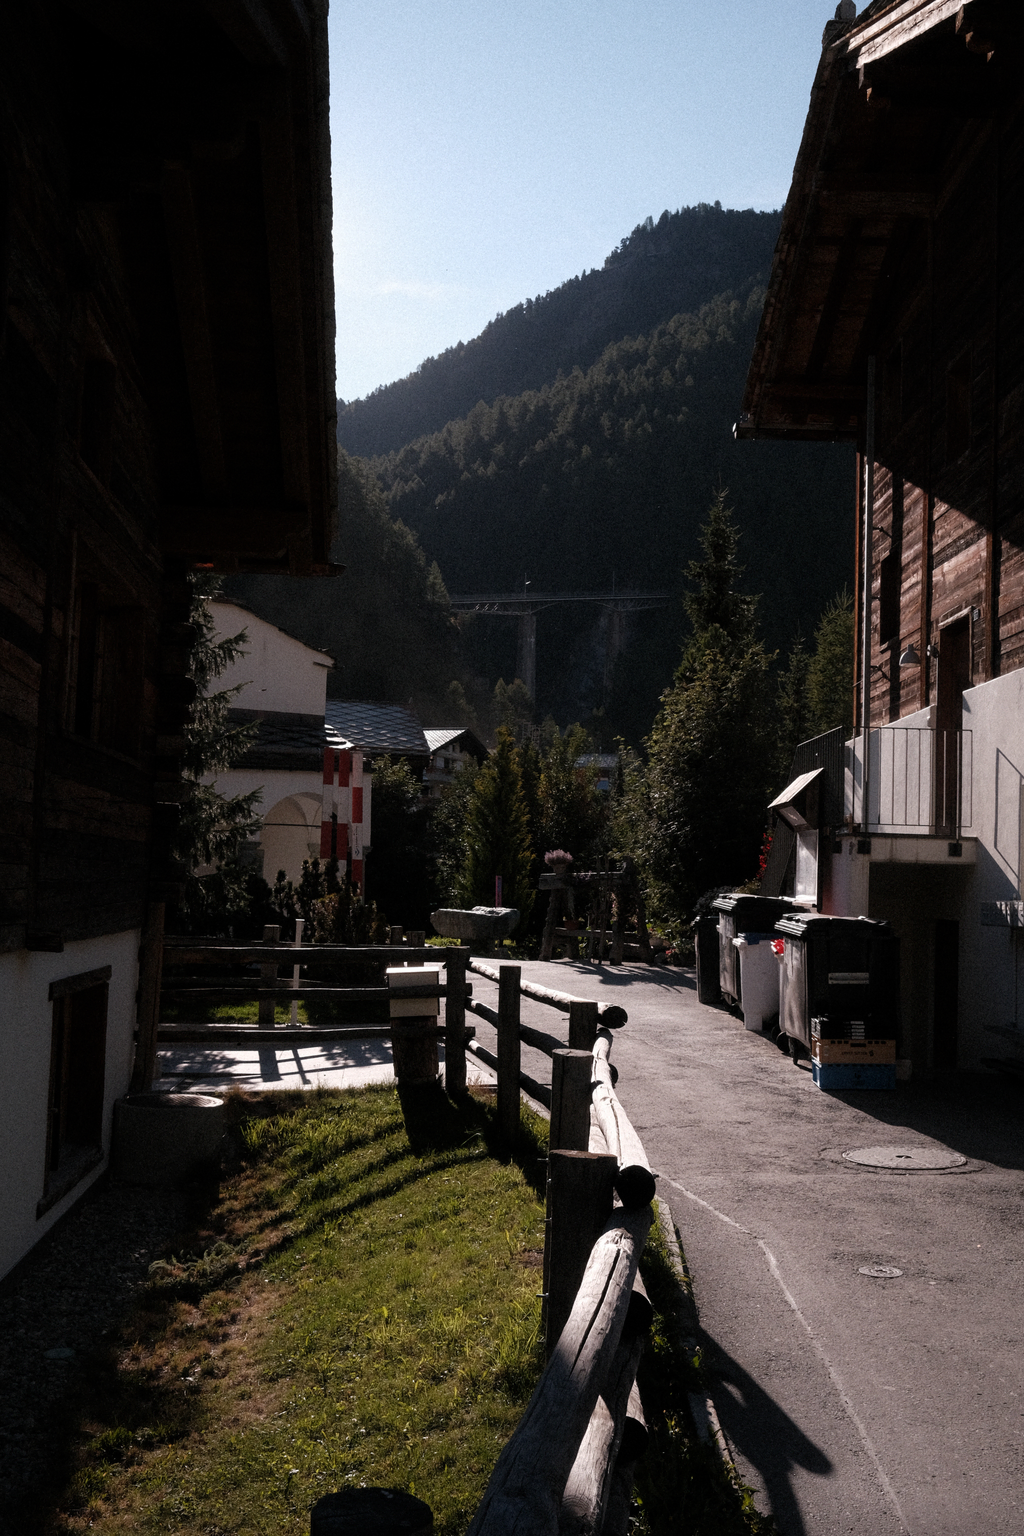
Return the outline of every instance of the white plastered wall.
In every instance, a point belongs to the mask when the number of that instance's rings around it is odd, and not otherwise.
[[[1024,784],[1024,670],[1018,670],[964,692],[964,731],[972,734],[972,822],[979,844],[977,861],[965,893],[960,920],[960,1064],[966,1067],[977,1066],[982,1058],[1014,1054],[1003,1040],[985,1032],[985,1024],[1014,1025],[1024,1031],[1024,937],[1019,930],[982,924],[983,904],[1019,901],[1023,895],[1021,797]]]
[[[323,716],[325,711],[327,671],[334,665],[330,656],[309,647],[238,605],[220,601],[209,604],[218,640],[246,631],[245,655],[229,665],[213,686],[216,691],[241,686],[243,690],[230,701],[233,708],[284,713]]]
[[[300,878],[302,858],[319,855],[320,825],[322,801],[322,774],[311,770],[288,770],[239,767],[223,772],[213,780],[216,789],[227,797],[259,790],[262,796],[257,808],[264,821],[288,823],[306,817],[308,833],[304,835],[300,828],[290,832],[272,825],[261,830],[259,844],[263,852],[263,877],[272,885],[280,868],[284,868],[288,878],[295,882]]]
[[[27,1253],[104,1172],[109,1153],[114,1100],[128,1091],[132,1067],[140,933],[136,930],[68,944],[62,953],[18,951],[0,956],[0,1068],[6,1089],[0,1131],[0,1274],[4,1275]],[[41,1217],[37,1218],[37,1205],[44,1192],[47,1118],[53,1007],[48,995],[51,982],[106,967],[111,966],[107,1014],[103,1126],[104,1160]]]

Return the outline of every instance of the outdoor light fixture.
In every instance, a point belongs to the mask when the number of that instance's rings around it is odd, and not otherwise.
[[[920,664],[920,658],[912,641],[900,654],[898,663],[899,667],[910,666],[915,666]]]

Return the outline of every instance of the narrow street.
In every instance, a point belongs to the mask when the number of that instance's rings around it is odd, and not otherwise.
[[[1019,1299],[1022,1281],[1021,1211],[1024,1188],[1020,1090],[993,1077],[934,1086],[902,1084],[893,1092],[821,1093],[810,1075],[729,1014],[698,1004],[691,972],[564,962],[523,964],[523,974],[571,993],[625,1004],[631,1021],[614,1038],[619,1094],[646,1147],[683,1240],[695,1287],[704,1343],[715,1377],[713,1396],[739,1470],[785,1536],[1008,1536],[1024,1528],[1024,1376]],[[946,1171],[901,1172],[854,1165],[841,1154],[861,1148],[891,1148],[904,1155],[953,1153],[958,1161]],[[523,998],[523,1021],[551,1030],[556,1014]],[[524,1050],[524,1070],[546,1079],[544,1059]],[[864,1274],[871,1267],[901,1271],[888,1277]],[[474,977],[481,998],[489,985]]]

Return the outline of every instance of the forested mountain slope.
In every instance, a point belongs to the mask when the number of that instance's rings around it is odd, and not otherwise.
[[[577,368],[536,390],[474,406],[468,414],[372,463],[394,515],[416,532],[428,560],[436,560],[449,592],[516,592],[528,577],[535,592],[662,588],[681,594],[684,564],[696,553],[696,533],[717,487],[727,485],[741,530],[747,590],[763,593],[762,613],[769,646],[787,647],[797,629],[809,636],[825,604],[850,576],[853,516],[851,450],[831,445],[736,443],[732,433],[764,292],[749,281],[738,294],[722,294],[698,310],[612,344],[588,370]],[[599,608],[549,609],[538,621],[538,704],[562,719],[583,718],[600,702],[604,623]],[[648,726],[678,657],[682,623],[681,604],[675,599],[665,611],[635,618],[607,706],[609,720],[636,740]],[[477,620],[469,641],[476,669],[493,677],[512,674],[515,628],[509,620]]]
[[[607,258],[603,267],[573,278],[542,297],[525,301],[491,321],[479,336],[424,361],[414,374],[339,408],[338,441],[348,452],[364,456],[383,455],[468,413],[476,404],[539,389],[576,365],[585,369],[598,360],[605,348],[625,336],[646,333],[675,314],[694,310],[724,290],[743,291],[757,275],[766,280],[781,214],[724,209],[706,204],[661,215],[638,226]]]

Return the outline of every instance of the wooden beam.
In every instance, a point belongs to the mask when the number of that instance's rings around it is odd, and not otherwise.
[[[915,38],[931,30],[958,13],[963,0],[905,0],[876,20],[854,28],[834,45],[835,56],[846,60],[850,67],[862,67],[897,50]]]
[[[308,506],[310,490],[307,402],[303,337],[303,310],[300,257],[298,241],[299,222],[295,186],[290,96],[283,89],[275,101],[272,113],[260,122],[260,150],[270,283],[270,297],[284,498]]]

